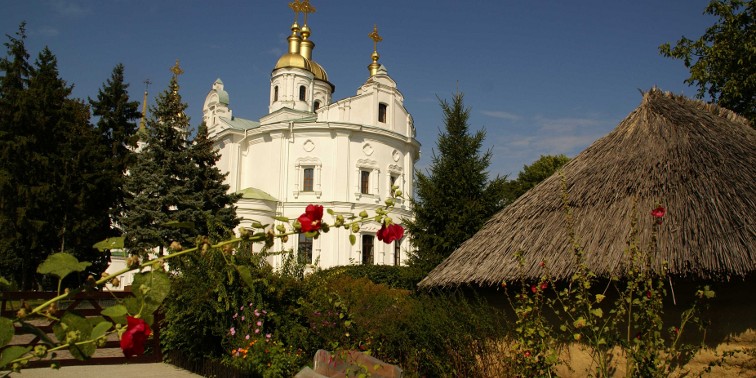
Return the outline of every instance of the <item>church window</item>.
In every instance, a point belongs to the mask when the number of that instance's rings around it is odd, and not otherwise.
[[[378,112],[378,121],[382,123],[386,123],[387,104],[383,103],[379,103]]]
[[[369,194],[369,193],[370,171],[365,170],[361,170],[360,173],[360,192],[363,194]]]
[[[374,254],[373,250],[374,246],[374,235],[362,235],[362,265],[372,265],[374,261]]]
[[[301,101],[305,101],[306,99],[306,87],[303,85],[299,87],[299,100]]]
[[[398,184],[397,183],[398,176],[393,174],[392,173],[389,177],[389,193],[392,194],[393,194],[393,187]]]
[[[299,234],[298,247],[297,251],[298,261],[305,264],[312,264],[313,252],[313,239],[310,237],[306,237],[305,234]]]
[[[396,266],[400,266],[401,262],[401,243],[402,239],[400,239],[394,241],[394,265]]]
[[[273,100],[274,102],[278,101],[278,98],[279,90],[278,86],[275,86],[274,89],[274,93]]]
[[[311,168],[305,168],[303,171],[303,178],[302,191],[308,192],[312,192],[313,191],[314,183],[314,168],[310,167]]]
[[[321,105],[320,101],[315,101],[314,104],[314,110],[318,110],[319,109]]]

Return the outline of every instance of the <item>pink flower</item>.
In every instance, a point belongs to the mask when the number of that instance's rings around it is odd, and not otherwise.
[[[321,226],[321,222],[323,214],[323,206],[319,205],[313,205],[311,204],[306,207],[305,213],[299,216],[298,220],[301,226],[301,232],[315,232],[320,230]]]
[[[257,321],[256,325],[258,326],[262,326],[262,322],[261,321]]]
[[[144,345],[147,338],[151,335],[151,330],[149,326],[143,319],[127,316],[127,328],[121,337],[120,345],[125,357],[128,357],[140,355],[144,353]]]
[[[404,230],[402,226],[396,224],[392,224],[387,227],[384,223],[376,234],[379,241],[383,241],[384,243],[389,244],[396,240],[400,240],[404,234]]]
[[[246,340],[249,340],[250,339],[250,335],[248,333],[245,337]]]
[[[265,335],[266,340],[267,339],[269,339],[273,336],[269,333]]]
[[[257,334],[261,333],[260,332],[260,329],[258,328],[259,329],[255,329],[254,333]]]
[[[231,327],[230,329],[230,333],[232,336],[235,335],[236,331],[234,327]]]

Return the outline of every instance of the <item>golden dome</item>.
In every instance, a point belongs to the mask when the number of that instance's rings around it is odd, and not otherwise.
[[[314,74],[315,78],[323,81],[328,82],[328,76],[326,72],[323,67],[314,61],[310,60],[311,65],[311,69],[310,71]]]
[[[311,64],[309,60],[305,58],[301,55],[296,53],[287,53],[280,57],[274,69],[275,70],[281,68],[300,68],[308,71],[312,71]]]

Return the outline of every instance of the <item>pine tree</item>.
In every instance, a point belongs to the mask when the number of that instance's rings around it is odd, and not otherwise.
[[[111,217],[116,223],[125,210],[125,202],[124,197],[126,193],[124,189],[125,174],[136,158],[134,152],[137,146],[137,125],[136,121],[141,115],[138,109],[139,105],[137,101],[130,101],[128,90],[129,85],[124,82],[124,68],[123,64],[117,64],[114,68],[111,76],[99,91],[97,100],[89,99],[94,116],[99,117],[97,124],[97,130],[106,149],[104,168],[109,173],[110,189],[108,194]]]
[[[214,240],[222,239],[229,236],[232,231],[238,224],[239,220],[236,216],[236,209],[235,204],[241,195],[236,194],[229,194],[229,185],[225,184],[224,180],[227,174],[221,173],[216,164],[220,156],[208,134],[207,126],[203,122],[199,128],[189,152],[196,171],[190,177],[193,192],[201,194],[202,204],[200,211],[196,214],[194,222],[197,234],[207,236]]]
[[[18,175],[23,171],[25,163],[20,155],[24,151],[29,139],[25,125],[29,116],[23,104],[28,86],[29,76],[32,69],[28,61],[29,55],[25,46],[25,23],[21,23],[15,37],[7,35],[9,41],[3,44],[7,49],[7,56],[0,60],[0,70],[4,72],[0,79],[0,163],[0,222],[0,275],[17,281],[20,277],[17,273],[21,271],[24,259],[21,253],[25,247],[17,220],[18,216],[19,199],[16,195]]]
[[[159,254],[163,253],[164,248],[175,241],[185,245],[192,245],[196,231],[182,227],[176,227],[172,225],[194,222],[198,210],[202,208],[202,201],[198,194],[193,193],[189,177],[195,170],[191,161],[187,139],[189,132],[189,118],[184,114],[187,107],[182,101],[179,91],[177,74],[174,74],[166,91],[160,94],[147,122],[147,129],[144,144],[125,182],[126,189],[134,198],[126,198],[126,211],[121,220],[124,232],[126,247],[133,253],[143,254],[154,248],[159,248]]]
[[[490,151],[481,154],[480,150],[485,136],[485,131],[481,130],[470,136],[468,128],[469,109],[464,107],[463,94],[458,92],[453,95],[451,104],[441,99],[440,104],[444,114],[445,130],[439,134],[437,145],[438,155],[434,152],[431,165],[427,174],[420,171],[415,172],[417,180],[416,197],[410,201],[415,215],[415,220],[405,222],[416,251],[410,258],[409,264],[425,274],[450,255],[457,247],[481,228],[486,220],[503,207],[505,179],[498,177],[489,181],[487,170],[490,163]]]

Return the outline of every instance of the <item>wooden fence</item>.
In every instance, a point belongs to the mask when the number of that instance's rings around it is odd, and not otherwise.
[[[155,315],[152,335],[146,345],[146,353],[141,356],[125,358],[120,348],[120,341],[115,333],[109,335],[104,347],[98,348],[92,357],[86,360],[77,360],[67,351],[56,351],[57,356],[52,360],[49,355],[43,360],[34,359],[30,360],[28,367],[49,367],[53,361],[58,362],[61,366],[84,365],[94,365],[162,362],[159,339],[160,333],[159,324],[163,318],[159,312]],[[133,296],[132,292],[82,292],[71,298],[61,301],[58,305],[60,310],[56,317],[61,318],[65,312],[73,312],[80,316],[89,317],[101,316],[101,310],[114,304],[120,299]],[[2,292],[1,316],[11,319],[15,318],[20,305],[25,302],[30,303],[39,303],[54,298],[57,294],[53,292]],[[40,338],[16,325],[14,337],[8,346],[15,345],[26,346],[40,344]],[[24,319],[29,323],[36,326],[55,341],[52,326],[58,322],[42,317]]]

